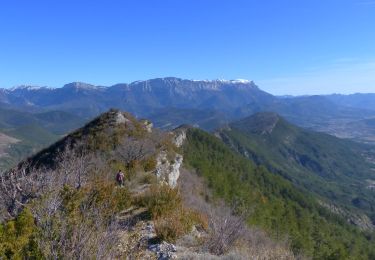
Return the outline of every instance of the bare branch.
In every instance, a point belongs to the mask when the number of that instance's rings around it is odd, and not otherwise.
[[[145,140],[139,140],[132,138],[128,138],[122,142],[122,144],[117,147],[114,153],[114,155],[124,162],[127,167],[128,167],[132,164],[131,163],[145,159],[147,156],[151,155],[154,151],[154,147],[149,141]]]

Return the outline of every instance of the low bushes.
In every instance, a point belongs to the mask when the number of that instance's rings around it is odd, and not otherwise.
[[[184,207],[180,194],[178,189],[174,189],[166,185],[153,185],[147,193],[142,197],[139,200],[140,205],[147,207],[149,213],[155,224],[155,232],[160,239],[170,242],[175,242],[180,237],[190,232],[193,226],[196,225],[202,226],[203,228],[207,228],[207,218],[203,215],[191,209]]]
[[[114,216],[131,205],[132,201],[129,191],[124,188],[117,188],[113,182],[107,182],[98,180],[78,189],[68,185],[47,193],[28,204],[16,218],[0,224],[0,259],[52,259],[56,258],[77,259],[111,258],[114,251],[112,247],[116,244],[118,223]]]
[[[29,209],[25,208],[19,215],[18,217],[13,220],[8,221],[0,225],[0,259],[21,259],[25,257],[33,257],[37,258],[39,255],[35,241],[34,237],[36,233],[36,226],[34,222],[34,218]]]
[[[141,198],[140,202],[143,206],[147,207],[150,214],[153,219],[158,218],[167,214],[173,211],[182,206],[182,202],[181,198],[177,189],[173,189],[166,185],[161,185],[163,184],[157,185],[157,184],[151,186],[149,191]]]

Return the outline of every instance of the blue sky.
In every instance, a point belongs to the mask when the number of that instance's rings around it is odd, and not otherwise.
[[[261,88],[274,94],[301,94],[375,92],[375,0],[246,0],[128,0],[72,0],[56,1],[2,0],[0,7],[0,87],[9,87],[22,84],[43,85],[58,87],[68,82],[81,81],[101,85],[107,85],[157,77],[173,76],[191,79],[234,79],[241,78],[254,80]]]

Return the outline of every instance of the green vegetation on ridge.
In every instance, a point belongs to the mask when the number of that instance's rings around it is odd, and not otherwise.
[[[223,129],[218,132],[223,140],[234,150],[239,152],[257,164],[264,165],[271,171],[291,180],[296,186],[315,193],[328,203],[332,203],[344,209],[366,214],[375,221],[375,204],[374,191],[367,188],[366,180],[375,178],[372,164],[364,158],[364,153],[369,153],[371,147],[350,141],[337,138],[326,134],[309,131],[292,125],[276,114],[272,113],[259,113],[252,116],[231,124],[229,128]]]
[[[249,218],[249,224],[259,226],[269,231],[278,239],[288,236],[294,251],[318,259],[371,259],[375,258],[374,238],[363,233],[357,229],[348,225],[345,220],[330,213],[319,205],[313,197],[298,190],[292,184],[281,177],[271,173],[262,167],[257,167],[247,159],[232,151],[220,140],[200,130],[194,129],[189,129],[186,143],[184,147],[185,163],[189,166],[196,169],[198,174],[204,178],[216,197],[224,199],[228,202],[243,206],[253,212]]]

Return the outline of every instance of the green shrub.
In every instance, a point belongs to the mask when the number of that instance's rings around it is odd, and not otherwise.
[[[199,212],[188,209],[181,206],[161,216],[154,218],[155,231],[157,236],[159,239],[174,243],[178,238],[190,232],[194,225],[198,225],[206,229],[208,228],[208,221],[207,217],[199,213]]]
[[[152,185],[148,193],[140,199],[140,204],[148,208],[150,215],[154,221],[156,234],[161,239],[170,242],[175,242],[176,239],[190,231],[194,225],[199,225],[206,229],[208,225],[207,217],[197,212],[183,206],[182,200],[180,195],[178,189],[174,189],[167,185]]]
[[[190,231],[191,226],[187,225],[187,221],[185,221],[185,211],[184,213],[181,207],[180,209],[172,211],[154,219],[155,232],[158,238],[170,242],[175,242],[177,238],[181,236]]]
[[[126,189],[122,187],[123,188],[116,187],[113,197],[116,204],[116,209],[118,212],[130,207],[133,201],[132,197],[129,191]]]
[[[59,195],[62,200],[62,205],[51,215],[44,214],[46,205],[44,201],[48,202],[50,198],[48,194],[44,197],[39,199],[33,206],[35,211],[39,213],[42,217],[38,222],[38,241],[42,246],[43,254],[48,259],[57,254],[58,258],[77,259],[94,259],[99,249],[99,244],[103,245],[103,249],[102,253],[108,254],[112,249],[110,238],[113,237],[111,225],[116,225],[114,217],[120,212],[130,206],[132,202],[131,195],[127,189],[118,187],[111,181],[95,181],[79,189],[66,185],[61,191]],[[76,243],[82,244],[82,248],[73,247]]]
[[[8,221],[0,225],[0,259],[22,259],[26,257],[29,258],[38,258],[39,254],[39,251],[35,242],[34,238],[36,230],[36,226],[34,222],[34,218],[29,209],[25,208],[19,215],[16,219]]]
[[[112,182],[99,181],[85,188],[87,189],[76,191],[82,193],[84,197],[81,203],[87,204],[93,207],[99,207],[106,205],[102,210],[103,214],[110,218],[115,214],[123,210],[131,205],[132,201],[130,193],[126,188],[122,188],[118,187]],[[77,207],[77,211],[81,209],[81,207]]]
[[[181,198],[177,189],[173,189],[166,184],[160,185],[155,184],[151,186],[149,191],[141,199],[141,204],[146,207],[147,207],[152,218],[157,218],[164,215],[169,213],[177,208],[181,207],[182,203]]]

